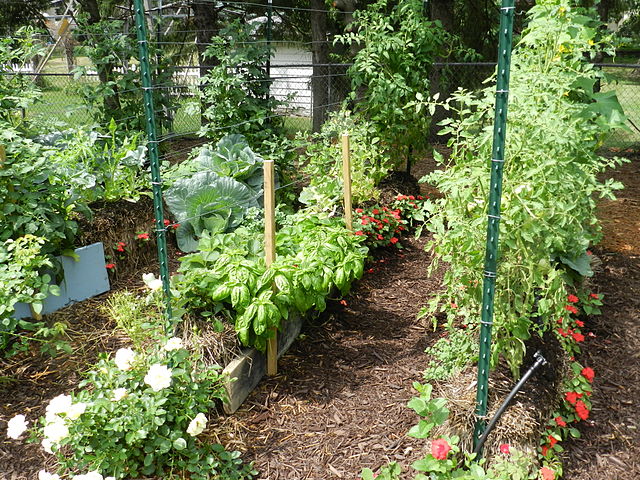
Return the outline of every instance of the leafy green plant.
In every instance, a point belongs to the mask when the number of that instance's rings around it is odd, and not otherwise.
[[[78,390],[70,395],[60,395],[49,402],[46,415],[40,421],[33,436],[34,440],[42,438],[43,448],[55,454],[62,474],[90,471],[117,478],[136,478],[142,475],[188,474],[193,479],[227,478],[239,480],[252,478],[255,473],[250,465],[243,465],[238,452],[228,453],[219,445],[209,443],[202,435],[208,423],[207,415],[216,400],[224,397],[223,380],[215,369],[206,369],[184,348],[179,337],[162,341],[163,347],[144,353],[125,348],[118,350],[113,358],[103,355],[95,367],[87,373]]]
[[[154,304],[150,305],[146,298],[138,295],[130,291],[125,290],[116,292],[108,298],[107,302],[101,307],[102,311],[115,321],[117,325],[131,340],[136,349],[141,349],[152,339],[156,338],[160,335],[162,327],[164,323],[163,312],[158,310]]]
[[[598,37],[598,24],[593,11],[575,7],[568,1],[542,2],[531,9],[529,25],[513,54],[508,125],[509,129],[502,197],[499,266],[494,303],[494,341],[492,347],[492,365],[503,354],[516,376],[532,331],[551,331],[565,312],[567,289],[570,283],[565,262],[551,259],[577,259],[601,236],[595,212],[597,198],[613,198],[613,192],[623,186],[612,180],[600,181],[597,174],[622,161],[599,157],[595,152],[607,134],[622,123],[624,117],[614,95],[593,93],[593,85],[601,74],[586,60],[606,46],[606,39]],[[476,94],[459,90],[444,104],[454,114],[443,123],[443,132],[451,135],[452,154],[449,162],[435,155],[447,167],[426,177],[446,196],[434,202],[428,227],[434,234],[435,267],[440,260],[451,264],[444,277],[445,290],[432,301],[423,313],[446,312],[450,324],[456,317],[477,318],[481,303],[489,171],[491,155],[491,122],[495,98],[494,87],[489,87]],[[454,302],[459,308],[448,308]],[[470,325],[472,333],[478,325]]]
[[[312,135],[310,143],[301,133],[297,139],[305,148],[305,157],[301,162],[303,174],[309,178],[309,185],[302,190],[299,198],[300,202],[318,211],[335,211],[341,203],[343,194],[342,175],[342,150],[340,138],[343,133],[348,133],[350,140],[351,177],[352,181],[352,199],[355,204],[378,198],[379,194],[376,186],[388,172],[390,165],[389,158],[380,146],[380,139],[371,123],[361,116],[352,115],[345,109],[331,115],[319,133]]]
[[[365,208],[359,208],[355,209],[354,223],[355,223],[355,235],[363,236],[367,245],[373,248],[394,245],[399,248],[402,248],[399,238],[403,230],[406,230],[405,223],[400,214],[400,210],[391,210],[387,207],[382,207],[378,205]]]
[[[94,67],[97,72],[99,82],[82,82],[80,91],[91,113],[100,125],[107,125],[113,118],[119,126],[119,132],[145,132],[145,122],[144,111],[141,107],[143,94],[139,71],[132,65],[138,63],[139,53],[135,31],[125,28],[125,23],[121,20],[103,20],[92,24],[86,15],[76,15],[77,25],[73,32],[81,42],[76,55],[89,57],[92,66],[77,66],[74,71],[74,79],[89,75]],[[169,112],[175,110],[172,95],[169,88],[173,83],[172,76],[174,72],[172,60],[165,55],[152,42],[149,46],[149,55],[156,60],[157,67],[154,72],[154,84],[163,86],[153,90],[156,121],[160,127],[170,127],[171,119]]]
[[[424,372],[424,379],[428,381],[441,380],[449,378],[461,372],[467,365],[471,365],[477,360],[478,354],[478,348],[477,341],[462,330],[454,328],[451,328],[448,335],[440,339],[432,346],[425,351],[431,358]]]
[[[0,38],[0,120],[15,126],[22,123],[21,110],[27,108],[39,98],[41,93],[35,82],[19,73],[13,74],[13,68],[22,69],[36,56],[43,52],[44,47],[35,37],[35,29],[28,27],[23,27],[14,32],[12,36]]]
[[[282,131],[283,120],[273,113],[284,104],[269,94],[270,80],[264,67],[272,54],[272,48],[267,42],[256,42],[252,40],[252,26],[235,21],[221,29],[219,35],[211,38],[211,44],[205,52],[205,58],[216,59],[217,65],[211,68],[204,78],[199,100],[203,103],[202,116],[209,122],[201,127],[200,135],[216,140],[227,133],[238,133],[246,136],[250,143],[255,145],[264,140],[274,136]],[[198,102],[195,108],[201,108]]]
[[[50,295],[59,295],[59,287],[50,283],[52,279],[51,275],[45,272],[46,268],[53,269],[53,265],[48,256],[42,254],[41,250],[46,240],[32,235],[26,235],[15,240],[9,239],[0,244],[0,351],[5,350],[17,330],[24,322],[18,320],[13,317],[16,303],[21,302],[28,303],[36,314],[42,313],[43,301]]]
[[[240,340],[244,344],[264,350],[272,329],[280,327],[282,321],[287,319],[290,311],[305,312],[313,307],[320,312],[325,309],[325,299],[335,285],[344,295],[348,290],[352,281],[362,275],[367,249],[360,245],[361,239],[344,229],[341,219],[327,219],[304,211],[287,218],[287,223],[279,228],[276,238],[277,254],[275,262],[267,269],[265,264],[261,232],[242,227],[225,234],[205,234],[200,241],[199,252],[183,257],[179,277],[175,280],[174,285],[185,308],[205,316],[222,313],[233,321]]]
[[[458,38],[445,30],[439,22],[430,21],[423,13],[423,2],[418,0],[402,0],[396,4],[385,0],[379,0],[354,13],[355,28],[350,32],[336,38],[337,42],[358,47],[358,51],[348,72],[353,86],[352,100],[356,102],[357,110],[363,113],[375,126],[387,149],[399,149],[406,145],[410,149],[420,150],[426,146],[430,116],[420,109],[407,108],[417,99],[421,100],[430,90],[430,73],[435,59],[473,58],[471,52],[463,49]]]
[[[193,252],[198,246],[198,240],[205,231],[216,233],[224,232],[240,225],[245,214],[249,208],[258,206],[257,197],[254,191],[245,185],[229,177],[221,177],[211,171],[204,171],[195,174],[191,177],[178,180],[166,191],[165,198],[168,207],[180,226],[176,231],[176,237],[180,250],[187,252]]]

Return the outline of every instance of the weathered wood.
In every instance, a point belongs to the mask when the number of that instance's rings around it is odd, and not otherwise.
[[[254,349],[245,349],[240,356],[227,365],[223,372],[230,380],[226,385],[227,400],[223,404],[225,412],[230,414],[235,412],[258,384],[265,374],[267,369],[267,362],[266,355]],[[288,351],[293,342],[300,334],[303,319],[298,314],[290,314],[288,321],[284,323],[283,329],[278,338],[278,358]]]
[[[274,164],[273,160],[264,160],[264,214],[265,230],[264,234],[265,254],[265,259],[267,268],[275,261],[276,253],[275,224],[275,191]],[[271,336],[268,340],[267,345],[267,374],[272,376],[277,374],[277,329],[271,329]]]
[[[352,203],[351,180],[351,170],[350,153],[349,134],[344,132],[342,135],[342,149],[343,171],[344,199],[344,207],[345,225],[348,230],[353,230],[352,219]]]

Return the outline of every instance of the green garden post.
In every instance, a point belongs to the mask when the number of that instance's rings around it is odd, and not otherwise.
[[[143,0],[134,0],[135,18],[140,57],[140,70],[148,140],[148,146],[152,184],[153,197],[156,231],[157,248],[160,267],[160,276],[162,281],[166,305],[166,312],[167,319],[169,322],[172,316],[171,305],[170,278],[169,273],[166,236],[166,228],[164,224],[162,185],[158,152],[158,144],[152,88],[149,60],[149,52]]]
[[[491,172],[488,211],[488,220],[484,271],[480,337],[476,407],[476,421],[474,433],[474,449],[486,425],[489,368],[490,364],[494,297],[497,269],[498,244],[503,168],[505,157],[504,153],[506,140],[507,112],[514,12],[514,0],[502,0],[500,25],[497,72],[497,80],[492,155],[490,164]]]

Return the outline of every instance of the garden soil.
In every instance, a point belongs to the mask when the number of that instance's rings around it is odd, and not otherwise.
[[[416,315],[431,293],[439,288],[440,275],[428,279],[424,273],[430,257],[423,249],[426,240],[405,239],[403,250],[381,250],[375,254],[362,279],[347,298],[330,300],[327,311],[307,323],[299,339],[279,363],[279,375],[264,380],[235,415],[223,418],[209,430],[210,435],[244,452],[244,458],[254,461],[262,480],[293,480],[356,479],[362,467],[376,468],[391,460],[408,465],[429,447],[424,441],[408,438],[405,434],[418,418],[405,404],[414,394],[411,383],[420,380],[428,358],[423,351],[441,335],[416,319]],[[587,321],[596,338],[589,337],[580,360],[596,370],[592,411],[589,420],[581,425],[582,438],[565,444],[565,478],[576,480],[634,480],[640,477],[640,439],[637,409],[640,392],[640,328],[638,324],[640,296],[640,156],[629,154],[634,161],[613,174],[628,186],[615,202],[601,202],[599,212],[606,236],[594,253],[601,263],[591,283],[592,289],[605,295],[604,315]],[[106,295],[69,308],[53,319],[70,321],[69,338],[75,350],[73,355],[61,354],[52,359],[41,354],[35,348],[0,362],[0,480],[31,480],[37,478],[37,470],[51,466],[51,459],[37,445],[8,441],[4,435],[5,421],[20,412],[31,418],[43,413],[45,402],[75,386],[87,364],[95,361],[98,352],[115,350],[126,342],[100,310]],[[115,288],[140,288],[140,273],[149,270],[149,265],[133,265],[136,269],[113,278]],[[412,173],[418,178],[433,168],[432,160],[419,163]],[[121,238],[117,231],[112,238]]]

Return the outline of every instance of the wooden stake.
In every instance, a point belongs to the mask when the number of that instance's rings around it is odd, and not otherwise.
[[[265,254],[265,260],[267,268],[274,262],[276,255],[275,222],[275,193],[274,170],[274,164],[273,160],[264,160],[264,212],[265,232],[264,236]],[[272,337],[268,340],[267,347],[267,375],[272,376],[277,375],[277,329],[272,329]]]
[[[6,153],[5,146],[2,144],[0,144],[0,168],[2,168],[4,167],[4,163],[6,160]]]
[[[352,219],[352,204],[351,181],[351,165],[350,158],[349,133],[342,133],[342,149],[343,171],[344,199],[344,207],[345,225],[348,230],[353,230]]]

